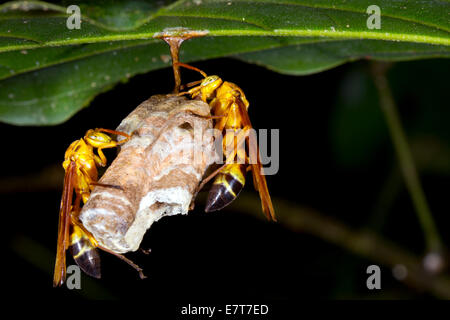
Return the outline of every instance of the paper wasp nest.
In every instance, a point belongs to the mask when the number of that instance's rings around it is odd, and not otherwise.
[[[120,186],[123,190],[107,187],[96,187],[82,210],[80,217],[83,224],[103,246],[118,253],[123,253],[137,250],[147,229],[163,216],[181,214],[187,214],[193,195],[208,166],[216,160],[213,138],[211,131],[212,121],[206,117],[210,115],[210,109],[207,104],[197,100],[189,100],[184,97],[158,95],[154,96],[140,104],[134,111],[123,120],[116,130],[125,132],[133,136],[121,146],[121,151],[98,182]]]

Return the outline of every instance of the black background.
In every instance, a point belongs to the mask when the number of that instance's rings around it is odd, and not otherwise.
[[[239,211],[239,199],[231,206],[219,212],[206,214],[202,210],[204,203],[198,203],[195,210],[186,216],[167,217],[154,224],[147,233],[141,246],[152,249],[151,255],[132,253],[127,255],[144,268],[148,279],[140,280],[134,270],[114,257],[102,252],[102,280],[97,280],[82,276],[82,290],[52,289],[52,276],[62,182],[55,187],[51,176],[32,176],[49,166],[62,163],[65,150],[71,142],[81,137],[87,129],[96,127],[113,128],[141,102],[152,95],[170,92],[173,86],[172,69],[166,68],[146,74],[137,76],[94,99],[92,103],[64,124],[51,127],[19,127],[0,124],[2,136],[1,182],[3,265],[6,269],[1,286],[12,297],[23,298],[142,299],[153,301],[199,304],[248,302],[253,303],[294,302],[300,299],[357,298],[367,299],[386,298],[431,298],[427,292],[401,284],[392,277],[390,269],[381,265],[383,289],[374,293],[365,287],[367,265],[375,263],[349,253],[340,247],[310,235],[294,233],[275,223],[270,223]],[[311,207],[325,215],[335,218],[354,228],[371,228],[370,212],[396,159],[389,139],[383,140],[369,161],[357,166],[344,166],[336,161],[331,127],[342,81],[351,71],[366,74],[368,63],[364,61],[344,65],[319,74],[298,77],[283,75],[232,59],[218,59],[193,64],[211,74],[219,74],[222,78],[240,85],[250,102],[250,116],[255,128],[280,128],[280,169],[277,175],[266,177],[276,209],[278,199],[285,199],[302,206]],[[448,107],[448,60],[429,60],[399,63],[391,69],[390,78],[407,132],[417,132],[414,123],[423,113],[434,115],[437,121],[444,121],[439,113],[442,107]],[[423,236],[407,192],[403,186],[379,232],[384,236],[398,242],[412,252],[421,255],[424,250]],[[432,173],[422,175],[424,187],[440,229],[444,233],[448,224],[449,174]],[[189,71],[183,71],[183,82],[198,80],[198,75]],[[436,94],[436,99],[431,102],[420,98],[428,92]],[[244,192],[255,192],[249,180]],[[106,154],[110,160],[115,156],[112,150]],[[441,135],[431,130],[427,134]],[[448,144],[447,136],[441,137]]]

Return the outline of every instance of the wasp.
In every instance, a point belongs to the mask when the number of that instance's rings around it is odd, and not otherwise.
[[[210,180],[214,178],[213,184],[208,195],[205,211],[207,212],[219,210],[231,203],[238,195],[245,185],[245,175],[247,171],[252,171],[254,185],[260,196],[263,211],[269,219],[276,220],[265,177],[262,172],[262,165],[260,159],[259,150],[255,140],[249,139],[248,133],[252,126],[248,113],[249,103],[242,89],[234,83],[224,81],[217,75],[208,76],[204,71],[190,65],[178,62],[176,65],[199,72],[205,79],[187,84],[186,87],[193,87],[187,91],[179,93],[179,95],[189,95],[192,99],[199,98],[210,106],[215,128],[224,134],[223,144],[224,154],[226,158],[225,164],[220,167],[200,183],[199,190]],[[235,158],[246,159],[251,159],[245,147],[245,141],[248,141],[249,150],[256,150],[256,159],[243,163],[236,163]]]
[[[87,131],[84,137],[71,143],[65,154],[63,165],[65,172],[64,183],[59,216],[57,250],[53,282],[53,286],[61,286],[66,278],[66,251],[70,248],[75,261],[85,273],[96,278],[100,278],[100,259],[96,247],[115,255],[135,268],[143,279],[142,269],[123,256],[101,246],[90,232],[86,230],[78,218],[81,206],[80,202],[86,203],[94,186],[120,188],[119,186],[109,185],[98,183],[98,167],[106,166],[107,160],[102,150],[119,146],[129,140],[130,136],[123,132],[100,128],[95,130],[91,129]],[[120,135],[125,138],[119,142],[113,140],[107,133]],[[93,150],[97,149],[97,155]]]

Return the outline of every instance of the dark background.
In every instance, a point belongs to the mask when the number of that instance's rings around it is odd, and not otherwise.
[[[65,150],[71,142],[82,137],[87,129],[96,127],[113,128],[140,103],[151,95],[171,92],[173,84],[172,70],[167,68],[135,77],[94,99],[92,103],[64,124],[51,127],[19,127],[1,124],[2,142],[0,197],[2,208],[2,262],[7,271],[3,274],[2,289],[12,297],[25,298],[117,298],[196,303],[217,302],[231,303],[242,301],[257,303],[280,301],[297,301],[301,298],[319,299],[374,299],[433,298],[423,289],[406,286],[393,278],[390,268],[350,253],[337,245],[308,234],[294,232],[276,223],[271,223],[240,211],[239,199],[231,206],[219,212],[205,214],[201,200],[188,216],[167,217],[154,224],[147,233],[141,246],[152,249],[151,255],[132,253],[127,255],[144,268],[148,279],[140,280],[134,270],[114,257],[102,252],[102,280],[94,280],[82,274],[82,290],[52,289],[52,276],[57,234],[57,222],[62,186],[62,162]],[[277,175],[267,177],[275,208],[278,201],[289,201],[299,206],[312,208],[327,217],[332,217],[355,229],[369,229],[401,245],[409,251],[420,256],[425,250],[423,235],[408,194],[397,171],[395,155],[383,117],[378,107],[378,98],[368,72],[368,61],[363,61],[344,65],[319,74],[298,77],[283,75],[232,59],[218,59],[193,64],[209,73],[236,83],[244,90],[250,102],[250,116],[255,128],[280,128],[280,169]],[[437,142],[439,155],[447,155],[450,138],[448,100],[448,82],[449,60],[436,60],[397,63],[390,71],[389,77],[405,128],[418,158],[428,153],[427,146]],[[441,161],[435,165],[433,158],[420,167],[423,186],[439,229],[448,245],[450,162]],[[379,264],[382,271],[382,290],[371,291],[366,288],[366,267],[371,264]],[[190,71],[183,71],[183,82],[198,80],[198,75]],[[248,184],[242,193],[255,193],[249,175]],[[115,151],[107,151],[108,160],[112,161]]]

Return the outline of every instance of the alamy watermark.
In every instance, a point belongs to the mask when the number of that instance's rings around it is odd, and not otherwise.
[[[76,29],[81,29],[81,11],[79,6],[75,5],[71,5],[66,9],[67,14],[71,15],[67,18],[66,23],[67,28],[71,30]]]
[[[367,278],[366,285],[369,290],[377,289],[381,289],[381,270],[379,266],[377,265],[371,265],[367,267],[366,272],[366,273],[371,275]]]
[[[78,265],[69,265],[66,270],[68,277],[67,275],[66,284],[67,288],[71,290],[74,289],[81,289],[81,271]]]
[[[266,175],[275,175],[279,169],[280,159],[279,144],[280,146],[279,129],[261,129],[257,130],[252,128],[240,129],[227,129],[222,131],[215,129],[211,129],[203,130],[194,126],[193,135],[192,148],[185,148],[184,152],[189,153],[185,159],[193,159],[194,164],[202,163],[208,156],[204,153],[208,152],[208,148],[205,148],[205,142],[214,140],[214,148],[217,155],[215,163],[220,165],[227,164],[240,164],[251,165],[260,163],[262,165],[261,170],[261,174]]]
[[[369,16],[366,22],[366,24],[367,28],[371,30],[374,29],[381,29],[381,10],[379,6],[377,5],[370,5],[369,7],[368,5],[366,12]]]

